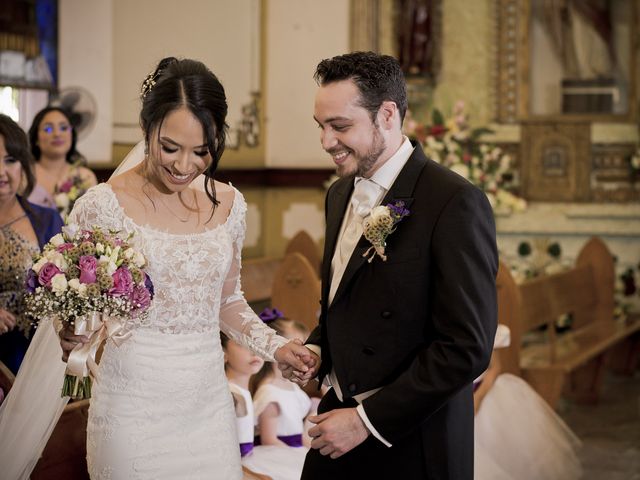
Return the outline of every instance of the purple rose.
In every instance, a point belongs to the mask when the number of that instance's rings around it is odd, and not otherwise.
[[[56,247],[56,251],[62,253],[74,247],[74,244],[70,243],[64,243]]]
[[[130,300],[133,305],[135,311],[142,311],[146,310],[149,306],[151,302],[151,296],[149,291],[145,287],[141,286],[136,286],[133,290],[130,295]]]
[[[145,288],[148,290],[151,300],[154,296],[154,286],[152,281],[149,276],[145,273],[144,274],[145,278],[144,279],[144,284]]]
[[[39,286],[38,277],[33,270],[33,269],[30,268],[27,274],[27,278],[25,284],[26,288],[29,293],[34,293],[36,288]]]
[[[38,278],[40,284],[51,288],[51,279],[62,271],[54,264],[48,261],[41,269],[39,273]]]
[[[67,193],[70,192],[70,191],[73,186],[73,179],[69,179],[63,183],[59,186],[59,191],[63,193]]]
[[[118,296],[129,295],[133,290],[134,284],[132,276],[130,272],[127,267],[119,267],[112,276],[114,284],[113,288],[109,289],[109,294],[114,296]]]
[[[86,255],[80,257],[79,262],[80,275],[79,279],[80,283],[87,284],[91,284],[96,282],[96,277],[97,261],[95,257]]]

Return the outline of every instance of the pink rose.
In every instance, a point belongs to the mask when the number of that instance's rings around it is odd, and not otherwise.
[[[97,261],[95,257],[86,255],[80,257],[79,262],[80,275],[79,279],[80,283],[87,284],[91,284],[96,282]]]
[[[64,243],[56,247],[56,251],[62,253],[74,247],[75,246],[71,243]]]
[[[149,291],[143,286],[136,286],[133,290],[130,296],[130,300],[133,305],[135,311],[142,311],[146,310],[149,306],[151,302],[151,296]]]
[[[63,272],[54,264],[48,261],[41,269],[39,273],[38,278],[40,284],[51,288],[51,281],[54,276]]]
[[[114,282],[114,286],[109,290],[109,294],[114,296],[118,296],[129,295],[133,290],[134,284],[132,276],[130,271],[125,267],[119,267],[112,276]]]
[[[71,189],[73,186],[73,181],[72,179],[68,179],[68,180],[61,184],[59,188],[59,191],[63,193],[68,193]]]

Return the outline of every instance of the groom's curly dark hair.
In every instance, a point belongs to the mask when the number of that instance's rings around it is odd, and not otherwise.
[[[401,121],[403,121],[407,108],[407,99],[405,78],[399,63],[394,57],[377,54],[373,52],[353,52],[323,60],[319,63],[314,74],[314,78],[319,85],[324,85],[334,82],[351,79],[357,86],[361,95],[360,105],[370,112],[373,121],[383,101],[391,101],[395,102],[400,114]]]

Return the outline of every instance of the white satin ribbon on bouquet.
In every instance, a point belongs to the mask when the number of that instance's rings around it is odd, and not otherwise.
[[[74,325],[74,335],[83,335],[89,337],[89,342],[82,344],[78,344],[72,351],[69,356],[67,364],[66,373],[81,379],[90,375],[97,380],[98,376],[98,367],[95,359],[98,349],[104,340],[111,339],[119,346],[132,335],[132,331],[124,331],[124,325],[125,321],[119,317],[110,316],[108,313],[93,312],[75,320]]]

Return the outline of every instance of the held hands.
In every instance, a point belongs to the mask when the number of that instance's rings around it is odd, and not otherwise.
[[[318,372],[320,364],[320,358],[313,352],[303,345],[299,339],[294,339],[281,347],[276,351],[274,356],[277,362],[278,367],[281,371],[283,376],[289,380],[302,386],[306,385],[308,381],[316,376]]]
[[[8,311],[0,308],[0,335],[4,334],[8,332],[14,328],[16,324],[15,316]]]
[[[329,455],[333,459],[340,457],[365,441],[370,434],[357,411],[356,408],[343,408],[329,411],[319,415],[308,417],[309,421],[317,425],[309,430],[309,435],[314,439],[311,443],[311,448],[318,449],[323,456]]]
[[[65,328],[61,329],[58,334],[60,339],[60,343],[63,351],[62,360],[65,362],[67,362],[70,352],[79,344],[83,344],[89,342],[89,337],[82,335],[75,335],[73,327],[68,324]]]

